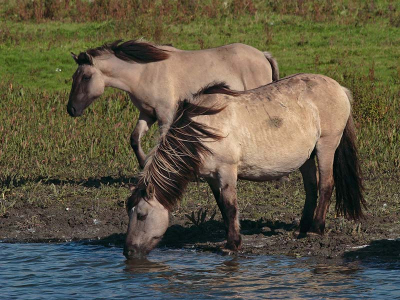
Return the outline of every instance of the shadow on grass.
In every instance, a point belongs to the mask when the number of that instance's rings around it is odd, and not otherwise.
[[[49,179],[44,179],[43,182],[45,184],[63,185],[67,184],[74,185],[79,185],[90,188],[99,188],[103,185],[115,185],[113,184],[121,185],[125,185],[134,184],[138,181],[136,177],[128,177],[124,176],[116,177],[109,176],[105,176],[103,177],[94,178],[90,178],[83,180],[71,180]]]
[[[299,226],[294,223],[288,223],[280,221],[273,221],[269,220],[265,221],[265,220],[260,219],[256,221],[250,220],[241,220],[241,233],[244,235],[262,234],[265,236],[270,236],[283,234],[284,231],[289,232],[294,230]]]
[[[21,178],[17,179],[10,176],[9,177],[0,179],[0,186],[11,187],[20,187],[25,185],[29,183],[41,183],[47,185],[53,185],[57,186],[68,185],[77,185],[89,188],[99,188],[103,185],[115,185],[113,184],[122,185],[127,185],[134,184],[138,181],[136,177],[130,177],[122,176],[116,177],[108,176],[92,178],[84,179],[63,179],[39,177],[32,179]]]

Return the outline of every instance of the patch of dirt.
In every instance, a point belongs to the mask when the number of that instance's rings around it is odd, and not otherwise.
[[[109,236],[115,233],[121,233],[126,230],[128,219],[126,215],[126,210],[122,207],[117,206],[109,208],[82,208],[82,205],[78,206],[70,205],[54,205],[43,208],[31,205],[25,205],[22,207],[9,209],[3,217],[0,217],[0,240],[12,242],[60,242],[82,240],[99,240]]]
[[[400,215],[397,211],[380,214],[369,212],[361,223],[357,224],[328,216],[325,236],[312,235],[299,239],[296,236],[300,211],[293,213],[289,211],[274,220],[262,218],[253,220],[249,214],[244,214],[241,223],[241,232],[243,240],[243,253],[277,255],[288,255],[297,257],[312,256],[331,258],[341,256],[354,257],[367,254],[376,255],[383,252],[389,255],[396,255],[396,251],[390,251],[385,242],[377,243],[378,240],[396,239],[400,237]],[[44,208],[26,205],[22,207],[10,208],[6,214],[0,218],[0,240],[11,242],[59,242],[83,240],[106,245],[112,244],[122,247],[128,223],[128,218],[122,202],[111,206],[96,209],[83,206],[65,205],[54,205]],[[215,219],[209,216],[200,220],[196,220],[196,224],[184,215],[195,211],[198,206],[188,204],[185,209],[179,208],[175,213],[171,214],[170,225],[159,247],[186,248],[194,248],[206,251],[220,252],[225,242],[225,230],[217,212]],[[363,246],[368,245],[374,250],[365,250]]]

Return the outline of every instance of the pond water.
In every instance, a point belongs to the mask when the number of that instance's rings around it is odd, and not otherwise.
[[[369,261],[370,262],[332,260],[322,263],[310,258],[292,258],[284,256],[247,256],[229,257],[216,254],[185,250],[157,249],[145,260],[126,261],[122,254],[122,249],[82,243],[48,244],[16,244],[0,243],[0,299],[119,299],[222,299],[226,298],[245,299],[358,299],[400,299],[400,261],[389,262]]]

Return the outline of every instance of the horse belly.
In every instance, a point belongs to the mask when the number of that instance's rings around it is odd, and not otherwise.
[[[240,140],[241,150],[241,157],[238,166],[238,178],[256,181],[272,180],[287,175],[300,168],[310,156],[315,147],[320,135],[320,128],[318,118],[311,110],[310,113],[288,116],[282,119],[282,125],[277,120],[271,124],[271,119],[266,119],[262,122],[254,123],[247,127],[244,127],[239,131],[240,135],[236,140]]]
[[[238,167],[238,178],[253,181],[265,181],[277,179],[287,175],[300,168],[310,156],[314,148],[315,144],[313,144],[296,151],[295,155],[289,155],[285,153],[278,156],[272,155],[252,155],[242,160]]]

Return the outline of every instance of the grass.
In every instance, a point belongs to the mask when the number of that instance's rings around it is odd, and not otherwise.
[[[400,5],[394,1],[250,1],[168,1],[38,1],[0,1],[0,51],[0,143],[0,215],[5,213],[9,207],[27,202],[42,205],[64,202],[71,198],[79,198],[84,202],[102,199],[104,203],[121,201],[129,192],[121,187],[130,183],[139,170],[128,142],[139,114],[125,95],[115,90],[108,91],[89,108],[81,118],[73,119],[67,115],[66,108],[72,75],[76,67],[69,53],[76,52],[121,38],[128,39],[142,37],[160,43],[172,43],[181,49],[201,49],[234,42],[242,42],[272,53],[278,60],[282,77],[299,72],[312,72],[325,74],[332,77],[353,91],[355,100],[353,109],[358,131],[360,153],[367,178],[398,178],[400,163],[400,113],[399,94],[400,69],[398,58],[400,54]],[[271,195],[271,184],[242,183],[239,196],[250,195],[241,205],[250,209],[256,198]],[[301,184],[289,183],[292,198],[298,199],[296,209],[301,209],[303,194]],[[157,137],[157,130],[154,126],[143,141],[146,150],[150,149]],[[197,188],[191,187],[187,197],[196,198]],[[284,194],[271,201],[289,202]],[[118,4],[132,9],[120,10]],[[187,204],[189,198],[185,198],[182,205]]]

